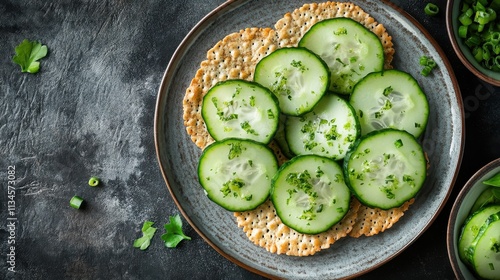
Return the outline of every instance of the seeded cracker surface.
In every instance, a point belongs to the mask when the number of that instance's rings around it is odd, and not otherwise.
[[[376,34],[380,39],[384,47],[385,59],[385,69],[392,69],[391,64],[394,52],[392,41],[384,26],[378,23],[358,6],[351,3],[337,2],[306,4],[292,12],[285,14],[283,18],[276,22],[275,29],[269,28],[247,28],[238,32],[227,35],[208,51],[206,60],[202,61],[199,68],[186,91],[183,103],[184,114],[183,119],[188,134],[192,140],[199,148],[203,149],[214,141],[208,133],[201,115],[201,105],[203,96],[218,82],[230,79],[252,80],[255,67],[259,60],[278,48],[296,46],[303,35],[315,23],[322,20],[335,17],[349,17],[359,22]],[[326,232],[315,235],[301,234],[283,224],[276,214],[274,207],[269,200],[255,210],[234,213],[238,226],[243,229],[250,241],[272,253],[296,256],[305,256],[312,255],[321,250],[328,248],[340,238],[348,236],[355,237],[375,235],[389,228],[397,222],[412,203],[413,199],[407,202],[401,207],[389,210],[374,209],[363,205],[353,197],[351,207],[344,219]],[[270,146],[276,154],[280,164],[287,160],[275,142],[271,142]]]

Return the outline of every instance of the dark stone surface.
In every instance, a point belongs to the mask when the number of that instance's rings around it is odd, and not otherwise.
[[[153,116],[157,92],[163,73],[174,50],[188,32],[199,20],[224,1],[220,0],[200,1],[121,0],[83,1],[1,0],[0,6],[0,279],[258,279],[263,278],[237,266],[220,255],[199,237],[189,225],[183,227],[192,240],[174,249],[164,248],[160,236],[169,215],[179,213],[165,186],[156,161],[153,139]],[[445,0],[434,1],[442,10],[436,18],[424,15],[425,1],[393,0],[419,21],[439,43],[448,55],[460,84],[466,112],[466,143],[463,161],[457,183],[447,204],[432,226],[409,248],[385,265],[365,275],[359,279],[454,279],[445,244],[447,218],[454,199],[465,182],[480,167],[500,156],[500,89],[484,84],[472,76],[453,53],[445,28]],[[41,71],[35,75],[20,73],[20,67],[11,62],[15,46],[26,38],[40,41],[49,47],[49,56],[42,60]],[[147,219],[154,221],[159,229],[147,251],[132,248],[132,241],[140,235],[141,224]],[[15,177],[15,208],[12,216],[8,211],[8,176]],[[86,199],[86,206],[80,212],[68,207],[69,200],[75,193]],[[104,184],[97,188],[89,188],[86,183],[92,174],[101,177]],[[8,271],[11,245],[15,253],[15,274]],[[15,226],[14,232],[8,225],[12,220]]]

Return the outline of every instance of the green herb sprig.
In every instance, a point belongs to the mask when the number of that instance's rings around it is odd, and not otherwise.
[[[182,240],[191,240],[191,238],[183,233],[182,226],[182,221],[179,215],[177,214],[178,215],[171,216],[169,217],[170,223],[165,224],[164,228],[165,226],[166,233],[161,236],[161,239],[165,242],[165,246],[169,248],[173,248],[177,246]]]
[[[154,222],[146,220],[143,225],[141,230],[143,234],[143,236],[139,238],[134,241],[133,246],[135,248],[140,248],[140,250],[146,250],[149,246],[154,235],[157,229],[151,226],[155,223]]]
[[[39,60],[43,58],[47,55],[48,50],[47,46],[43,45],[36,41],[31,41],[25,38],[15,49],[16,55],[13,56],[12,61],[21,66],[21,71],[31,73],[33,74],[38,72],[40,68],[40,64]]]

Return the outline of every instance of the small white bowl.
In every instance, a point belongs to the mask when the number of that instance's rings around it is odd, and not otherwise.
[[[500,171],[500,158],[489,163],[476,172],[467,182],[458,195],[453,205],[448,222],[447,233],[447,243],[448,255],[454,272],[457,279],[477,279],[475,275],[459,257],[457,246],[458,242],[464,222],[467,218],[474,203],[479,196],[488,186],[481,183],[485,180],[488,179]]]

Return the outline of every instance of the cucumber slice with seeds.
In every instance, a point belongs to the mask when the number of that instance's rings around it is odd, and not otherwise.
[[[338,17],[321,21],[313,25],[304,35],[299,43],[299,47],[304,47],[319,55],[325,61],[329,68],[331,73],[331,80],[329,89],[337,93],[346,94],[350,94],[354,86],[359,80],[370,72],[381,71],[384,65],[384,51],[383,46],[380,40],[375,34],[358,22],[349,18]]]
[[[202,116],[210,135],[217,141],[229,138],[235,138],[248,139],[267,144],[271,141],[278,127],[280,110],[275,96],[266,88],[256,83],[238,79],[220,82],[210,89],[203,98],[202,109]]]
[[[416,80],[408,73],[394,69],[371,73],[357,83],[349,100],[357,113],[363,135],[382,128],[393,128],[407,131],[418,138],[426,128],[429,112],[429,106],[426,96]]]
[[[278,169],[278,162],[272,150],[265,145],[251,140],[234,139],[230,138],[219,142],[214,142],[204,150],[199,160],[198,175],[200,183],[205,190],[208,198],[229,211],[243,211],[252,210],[267,200],[271,189],[271,181]]]
[[[471,256],[471,260],[472,266],[477,274],[482,279],[500,279],[500,212],[490,215],[481,227],[477,236],[472,243],[469,249]]]
[[[337,160],[343,159],[348,151],[353,145],[360,135],[360,128],[354,111],[347,101],[343,99],[338,95],[329,93],[323,97],[311,112],[299,117],[288,117],[285,124],[285,129],[286,139],[289,147],[292,152],[297,155],[312,154],[328,157]]]
[[[347,184],[360,202],[368,206],[386,210],[400,206],[405,202],[414,197],[421,188],[426,177],[427,162],[421,146],[412,135],[405,131],[392,129],[383,129],[368,134],[360,138],[344,160],[344,170]]]
[[[468,257],[468,252],[469,248],[474,240],[477,236],[481,227],[485,222],[489,216],[495,213],[500,212],[500,205],[491,205],[474,212],[471,216],[469,216],[465,222],[460,235],[458,245],[458,250],[460,259],[465,263],[471,265],[470,255]]]
[[[351,195],[349,190],[345,183],[342,170],[339,164],[332,160],[327,158],[313,155],[306,155],[302,156],[297,156],[282,165],[273,179],[271,194],[271,199],[276,209],[277,214],[284,224],[294,229],[299,232],[307,234],[316,234],[327,230],[342,219],[349,210]]]
[[[254,81],[270,89],[278,98],[280,109],[283,114],[296,116],[309,112],[325,93],[328,88],[330,74],[327,65],[317,55],[306,49],[294,47],[278,49],[262,59],[256,66],[254,77]]]

